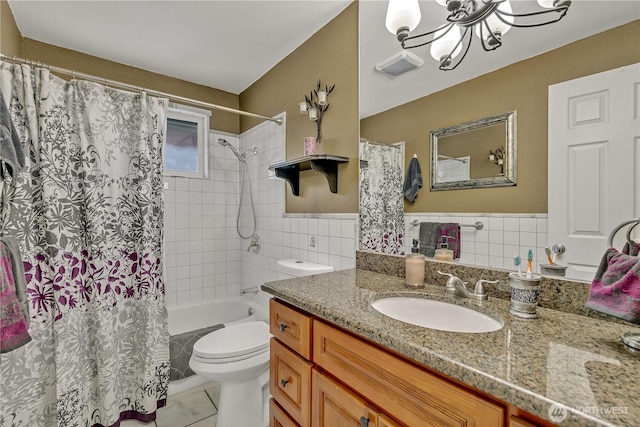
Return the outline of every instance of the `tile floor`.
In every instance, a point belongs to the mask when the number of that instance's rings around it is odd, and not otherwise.
[[[121,427],[215,427],[216,423],[217,409],[217,405],[219,400],[220,384],[211,382],[197,388],[190,390],[169,398],[166,406],[158,410],[156,422],[144,423],[132,420],[126,420],[121,423]]]

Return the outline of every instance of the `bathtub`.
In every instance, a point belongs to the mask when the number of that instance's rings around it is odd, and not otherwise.
[[[249,297],[238,297],[215,300],[184,306],[168,308],[168,329],[171,336],[219,324],[230,325],[249,321],[260,320],[268,322],[268,314],[267,310]],[[169,382],[168,396],[172,396],[195,387],[205,384],[208,380],[197,375]]]

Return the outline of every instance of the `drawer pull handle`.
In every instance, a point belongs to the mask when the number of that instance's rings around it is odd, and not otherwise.
[[[283,388],[285,388],[289,381],[285,379],[281,379],[280,384]]]
[[[360,419],[360,426],[363,427],[368,427],[369,425],[369,419],[362,416]]]
[[[279,327],[280,331],[284,332],[287,327],[288,326],[283,323],[280,323]]]

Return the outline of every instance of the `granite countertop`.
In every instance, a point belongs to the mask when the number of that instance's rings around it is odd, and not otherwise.
[[[428,285],[422,290],[407,290],[402,278],[361,270],[354,269],[318,275],[265,283],[261,289],[316,316],[381,345],[423,365],[547,420],[553,404],[568,412],[559,426],[640,426],[640,356],[626,351],[620,337],[625,332],[640,332],[639,328],[538,307],[539,318],[534,320],[517,319],[509,314],[510,301],[495,298],[482,302],[444,296],[444,279],[441,286]],[[371,301],[386,296],[423,296],[471,307],[504,321],[504,327],[498,331],[478,334],[445,332],[411,325],[383,315],[370,306]]]

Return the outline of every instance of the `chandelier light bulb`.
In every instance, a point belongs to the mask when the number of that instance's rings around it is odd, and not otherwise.
[[[556,1],[557,0],[537,0],[538,3],[541,7],[546,8],[552,8],[556,7],[554,5]]]
[[[397,34],[399,29],[406,28],[409,32],[414,30],[420,22],[421,16],[418,0],[389,0],[385,24],[388,31],[395,35]]]
[[[442,35],[442,38],[435,40],[431,45],[430,53],[435,60],[440,61],[444,57],[448,56],[456,46],[457,43],[458,45],[454,52],[452,53],[451,58],[452,59],[459,55],[462,50],[462,43],[458,44],[461,38],[460,30],[458,26],[454,24],[447,33],[448,26],[450,25],[446,24],[439,27],[439,28],[434,35],[434,40]]]
[[[421,16],[418,0],[389,0],[385,23],[388,30],[395,35],[403,49],[412,49],[430,45],[430,55],[440,62],[439,69],[445,71],[453,70],[464,60],[470,49],[473,36],[466,31],[474,31],[478,37],[482,37],[481,47],[487,53],[502,46],[502,37],[514,26],[520,28],[532,28],[556,23],[565,17],[573,0],[537,0],[539,9],[528,12],[514,13],[509,0],[435,0],[440,6],[445,6],[448,12],[444,25],[418,34],[410,34],[419,24]]]
[[[501,11],[509,14],[513,14],[512,8],[509,0],[507,0],[499,4],[497,10],[486,18],[485,21],[491,31],[495,34],[503,35],[507,33],[512,27],[498,18],[495,14]],[[488,37],[486,25],[482,22],[477,23],[475,26],[475,34],[479,37],[481,37],[481,26],[485,37]],[[501,16],[503,19],[511,24],[514,22],[514,17],[512,16],[502,14]]]

